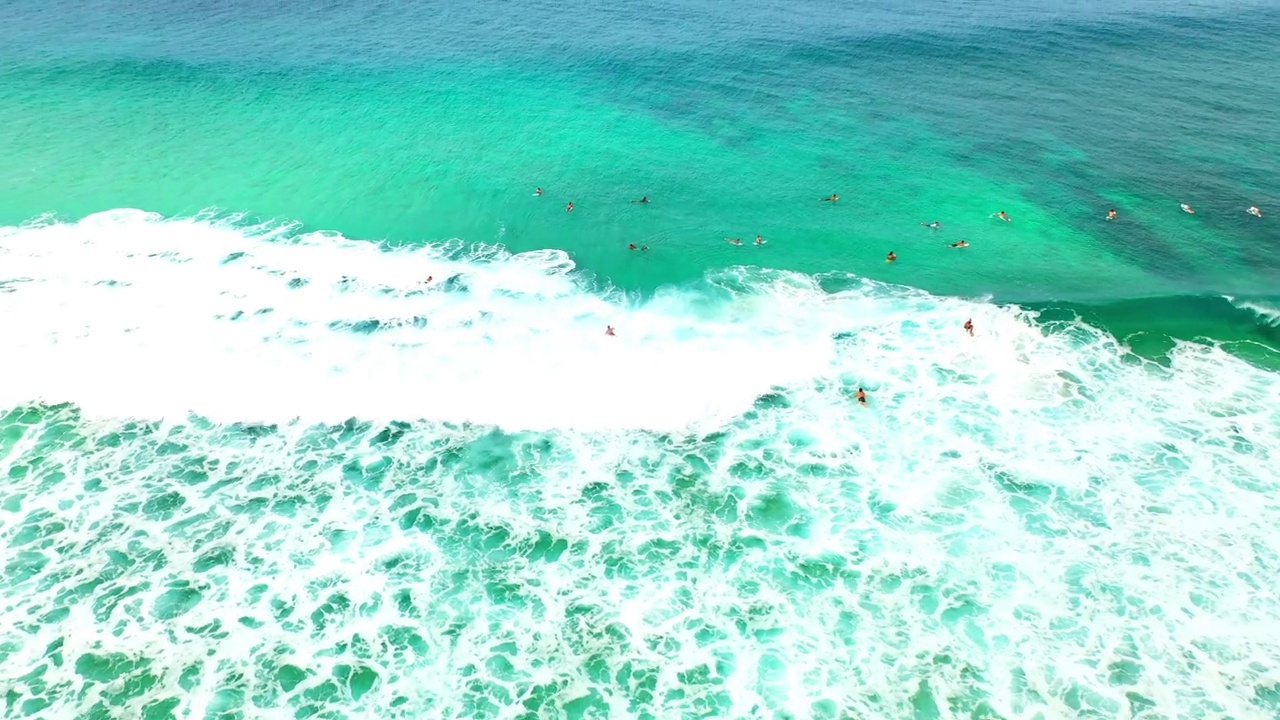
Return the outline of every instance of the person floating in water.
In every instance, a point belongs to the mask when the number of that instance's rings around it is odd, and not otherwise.
[[[629,244],[627,248],[629,250],[636,250],[639,248],[634,244]]]
[[[1185,212],[1189,214],[1195,214],[1195,212],[1187,203],[1181,203],[1181,209]]]
[[[765,244],[766,241],[763,240],[761,235],[757,235],[754,242],[755,245],[761,245]]]
[[[566,207],[566,212],[570,212],[574,210],[574,205],[572,202],[568,202],[567,206]]]
[[[542,196],[543,194],[543,190],[540,186],[535,189],[535,195],[538,196]]]
[[[894,262],[897,258],[896,254],[892,250],[887,254],[886,262]]]
[[[650,202],[646,195],[641,198],[642,199],[632,201],[633,204],[647,204]]]
[[[928,223],[921,222],[920,225],[931,229],[937,229],[941,227],[941,223],[937,221],[932,222]]]
[[[964,248],[970,245],[964,240],[959,240],[958,242],[950,244],[950,247],[955,248]]]
[[[615,330],[613,326],[607,326],[606,332],[606,336],[616,336],[615,334]]]
[[[1108,211],[1106,218],[1109,221],[1116,219],[1117,215],[1117,211],[1113,208]]]
[[[829,202],[835,202],[839,200],[839,196],[837,194],[833,193],[831,196],[819,199],[820,201]]]
[[[972,319],[968,319],[964,324],[963,328],[967,331],[970,336],[974,336],[974,327]]]
[[[728,243],[741,246],[742,242],[740,238],[730,238],[726,237],[725,239]]]
[[[649,246],[646,245],[642,245],[640,248],[641,251],[647,251],[649,250]]]
[[[859,387],[856,394],[856,398],[859,403],[865,406],[867,405],[867,397],[865,392],[863,388]]]
[[[999,218],[1007,222],[1011,222],[1011,218],[1007,215],[1005,211],[1000,211],[993,216],[999,217]]]
[[[1257,206],[1252,206],[1246,211],[1250,214],[1256,217],[1260,218],[1264,217],[1260,210]]]

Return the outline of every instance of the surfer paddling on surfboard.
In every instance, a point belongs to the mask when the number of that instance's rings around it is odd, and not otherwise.
[[[1185,212],[1189,214],[1195,214],[1195,212],[1187,203],[1181,203],[1181,209]]]
[[[1249,214],[1262,219],[1263,216],[1260,210],[1257,206],[1251,206],[1247,211]]]

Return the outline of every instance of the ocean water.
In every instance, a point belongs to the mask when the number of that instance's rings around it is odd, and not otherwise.
[[[1280,534],[1280,139],[1280,14],[1272,2],[932,2],[664,3],[582,8],[546,3],[137,3],[15,0],[0,7],[0,684],[6,718],[1268,718],[1280,715]]]

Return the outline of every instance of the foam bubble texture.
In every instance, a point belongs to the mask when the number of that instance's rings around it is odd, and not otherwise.
[[[1018,309],[951,299],[858,280],[739,269],[642,301],[584,288],[561,253],[516,256],[446,247],[394,253],[337,238],[119,212],[71,225],[51,224],[0,231],[6,346],[0,439],[0,541],[5,549],[0,635],[6,714],[58,717],[684,717],[1268,717],[1280,712],[1280,642],[1268,621],[1277,615],[1280,378],[1207,345],[1178,345],[1167,368],[1137,359],[1107,334],[1078,323],[1045,325]],[[427,275],[457,280],[423,291],[416,284]],[[852,402],[858,386],[870,392],[869,408]]]

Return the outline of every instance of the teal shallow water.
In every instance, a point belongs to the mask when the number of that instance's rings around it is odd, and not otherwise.
[[[0,303],[5,345],[0,358],[0,685],[6,717],[1043,718],[1269,717],[1280,713],[1280,644],[1257,628],[1277,613],[1280,296],[1276,14],[1267,3],[1082,2],[1044,12],[1014,3],[705,4],[580,8],[535,4],[259,6],[189,2],[156,10],[111,1],[49,6],[21,0],[0,8]],[[734,248],[722,238],[761,233],[769,244]]]
[[[127,14],[114,19],[31,20],[6,51],[0,129],[8,138],[0,219],[11,224],[50,210],[71,217],[122,206],[181,216],[213,206],[367,238],[500,242],[516,251],[551,247],[571,251],[580,265],[627,287],[648,287],[698,278],[705,269],[744,262],[810,272],[846,269],[947,294],[990,295],[1009,300],[1094,299],[1206,293],[1271,293],[1278,284],[1277,231],[1242,212],[1250,205],[1280,207],[1275,191],[1277,126],[1268,103],[1280,73],[1269,42],[1278,21],[1273,12],[1232,8],[1204,17],[1084,13],[1080,18],[1047,16],[1018,28],[976,20],[890,26],[877,14],[822,30],[788,13],[770,38],[766,6],[749,8],[741,30],[712,22],[708,45],[664,44],[666,24],[628,23],[588,12],[572,24],[600,23],[617,37],[585,37],[535,13],[485,41],[472,28],[447,42],[443,28],[407,44],[392,19],[322,14],[279,43],[263,40],[285,16],[224,13],[200,36],[197,20]],[[758,234],[771,244],[746,260],[720,238]],[[55,30],[70,24],[90,35],[49,55]],[[629,242],[649,243],[655,251],[642,259],[624,251]],[[942,250],[960,237],[974,243],[962,257]],[[833,208],[815,202],[833,191],[845,199]],[[1110,205],[1122,210],[1119,223],[1101,222]],[[942,232],[924,232],[919,221],[943,221]],[[889,268],[880,261],[890,249],[904,260]],[[998,209],[1016,220],[1007,226],[988,217]],[[1200,208],[1196,217],[1178,212],[1180,201]],[[646,208],[628,203],[643,194],[655,201]]]

